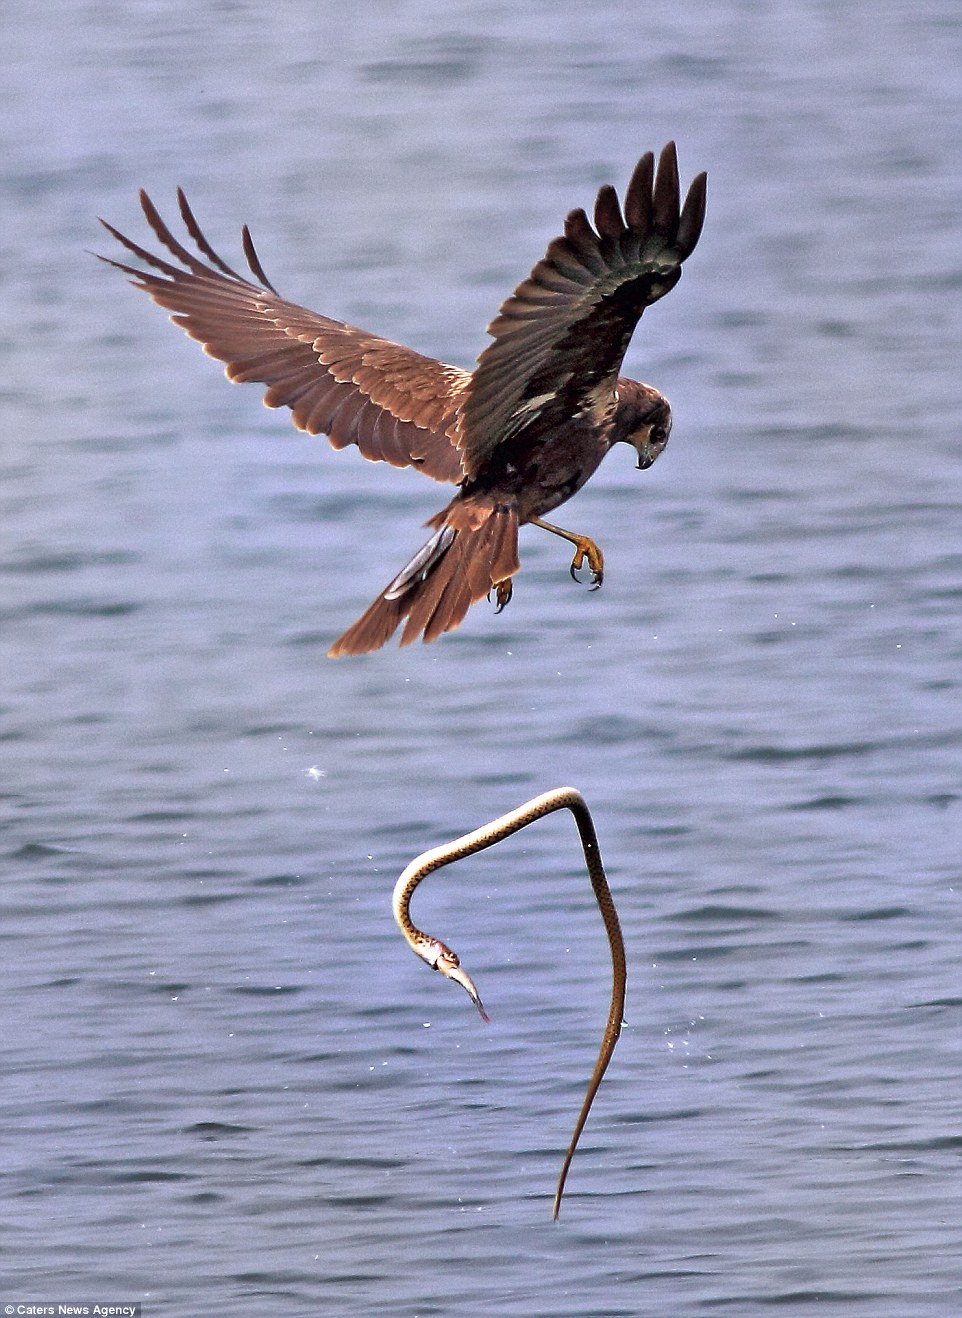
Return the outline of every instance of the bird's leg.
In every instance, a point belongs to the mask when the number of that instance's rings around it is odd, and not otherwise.
[[[604,574],[604,561],[602,551],[590,538],[569,532],[537,517],[528,518],[528,524],[537,526],[563,538],[575,545],[576,551],[570,567],[570,573],[573,580],[577,581],[576,571],[587,564],[592,574],[591,589],[597,589],[602,585]]]
[[[500,613],[511,599],[513,591],[512,579],[509,577],[501,581],[494,583],[493,588],[495,592],[496,600],[496,613]],[[490,590],[487,597],[490,599]]]

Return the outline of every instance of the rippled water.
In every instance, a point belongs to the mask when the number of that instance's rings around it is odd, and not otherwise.
[[[962,1309],[962,830],[960,325],[962,169],[959,105],[962,29],[950,0],[874,5],[377,3],[337,6],[25,4],[4,11],[0,256],[3,863],[2,1302],[142,1300],[145,1314],[449,1315],[958,1314]],[[684,175],[710,170],[709,224],[678,290],[647,315],[627,367],[667,391],[677,414],[669,451],[647,475],[616,453],[562,519],[603,542],[609,573],[599,594],[570,583],[564,545],[525,531],[515,600],[498,618],[482,605],[442,643],[332,664],[324,651],[418,544],[445,491],[302,437],[239,388],[83,249],[108,249],[94,216],[136,229],[138,185],[168,202],[179,182],[229,260],[246,219],[273,280],[289,296],[462,365],[472,363],[489,317],[572,207],[674,135]],[[607,1009],[606,947],[569,820],[556,817],[425,885],[414,914],[461,952],[495,1021],[485,1029],[462,993],[421,967],[395,932],[388,902],[395,875],[415,853],[567,780],[592,806],[629,946],[628,1022],[574,1164],[559,1225],[549,1202]]]

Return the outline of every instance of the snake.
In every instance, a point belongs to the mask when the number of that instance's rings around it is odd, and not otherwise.
[[[592,817],[581,792],[571,787],[561,787],[540,794],[515,809],[454,840],[421,853],[408,864],[397,881],[393,895],[393,914],[411,950],[431,967],[465,989],[485,1023],[490,1021],[475,984],[455,953],[448,945],[416,928],[408,911],[416,887],[432,872],[499,843],[516,832],[555,811],[569,809],[576,822],[589,877],[608,938],[612,969],[611,1001],[599,1052],[561,1169],[553,1201],[552,1220],[557,1221],[569,1169],[595,1097],[612,1056],[621,1031],[627,983],[625,948],[617,914],[605,873]]]

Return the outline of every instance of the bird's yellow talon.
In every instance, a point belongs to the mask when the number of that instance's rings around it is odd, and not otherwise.
[[[511,599],[513,591],[513,585],[511,579],[507,578],[494,584],[493,588],[495,592],[496,602],[496,613],[500,613],[505,607]]]
[[[577,550],[570,566],[570,575],[576,582],[580,581],[577,572],[582,568],[587,565],[591,573],[591,582],[590,589],[594,590],[599,589],[603,582],[604,574],[604,565],[602,552],[594,542],[586,538],[579,537],[576,542]]]

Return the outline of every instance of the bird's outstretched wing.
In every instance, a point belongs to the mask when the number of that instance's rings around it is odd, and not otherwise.
[[[175,238],[144,191],[139,195],[146,219],[161,243],[182,264],[176,265],[144,249],[103,220],[104,227],[134,255],[159,274],[100,257],[125,272],[161,306],[175,313],[170,317],[211,356],[225,362],[227,378],[239,382],[258,382],[267,386],[263,402],[270,407],[290,406],[295,426],[310,434],[326,433],[335,449],[355,444],[365,458],[418,469],[438,481],[458,483],[465,475],[456,444],[456,413],[470,374],[341,322],[317,314],[279,297],[264,273],[246,226],[243,231],[244,253],[256,283],[236,272],[218,256],[202,233],[182,191],[178,190],[179,209],[186,229],[206,261],[201,260]]]
[[[488,330],[495,340],[481,353],[458,419],[458,441],[466,474],[475,475],[500,444],[509,445],[533,422],[542,434],[589,406],[603,412],[612,400],[620,366],[634,328],[645,308],[666,294],[679,281],[682,264],[697,244],[705,215],[706,174],[696,176],[681,207],[676,150],[671,142],[662,150],[656,175],[652,153],[642,156],[627,187],[623,214],[615,191],[609,184],[600,188],[594,208],[594,229],[582,208],[568,214],[563,235],[553,240],[531,274],[504,303]]]

